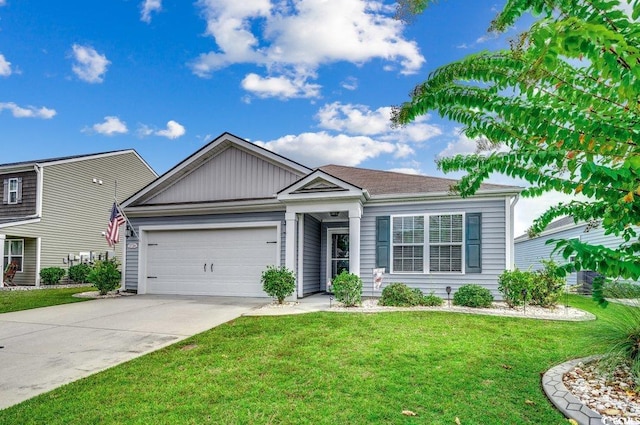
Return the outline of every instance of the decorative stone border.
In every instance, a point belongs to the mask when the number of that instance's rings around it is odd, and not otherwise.
[[[605,425],[600,414],[590,409],[572,394],[568,391],[563,382],[563,375],[577,366],[578,363],[587,363],[596,359],[598,356],[585,357],[587,358],[576,359],[563,363],[548,370],[542,377],[542,386],[545,393],[549,399],[567,418],[576,420],[579,425]]]

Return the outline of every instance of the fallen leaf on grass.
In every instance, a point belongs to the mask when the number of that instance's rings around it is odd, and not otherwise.
[[[504,364],[502,364],[501,367],[507,370],[513,369],[512,368],[512,366]]]
[[[416,416],[418,415],[414,412],[409,410],[403,410],[402,413],[403,415],[408,416]]]
[[[455,421],[456,425],[461,425],[461,422],[459,418],[457,417],[456,416]]]
[[[579,425],[579,424],[576,420],[572,419],[569,419],[568,422],[572,425]]]
[[[534,404],[535,406],[535,402],[532,401],[527,399],[526,401],[525,399],[525,404],[533,406]]]

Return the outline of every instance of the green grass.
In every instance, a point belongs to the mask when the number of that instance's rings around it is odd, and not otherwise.
[[[546,399],[540,385],[541,376],[547,369],[568,359],[593,354],[603,350],[588,336],[598,329],[599,322],[563,322],[436,312],[397,312],[375,314],[321,313],[275,317],[243,317],[174,345],[42,395],[0,412],[0,424],[370,424],[454,424],[457,416],[462,424],[567,424],[566,420]],[[573,295],[572,304],[603,316],[617,313],[618,306],[611,305],[604,311],[590,301]],[[416,412],[415,418],[402,415],[403,409]]]
[[[83,287],[55,289],[49,289],[47,288],[38,290],[18,291],[0,291],[0,313],[4,313],[43,307],[85,301],[89,300],[85,298],[74,298],[72,294],[90,291],[93,289],[85,286]]]

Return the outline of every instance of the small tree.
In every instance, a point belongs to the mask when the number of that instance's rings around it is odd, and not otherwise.
[[[279,304],[282,304],[285,298],[293,294],[295,287],[295,276],[292,271],[283,266],[279,267],[272,266],[268,266],[266,270],[262,273],[261,280],[263,286],[263,290],[270,296],[277,298]]]
[[[96,261],[94,267],[88,275],[87,280],[93,284],[99,291],[100,295],[105,295],[110,291],[114,290],[119,286],[121,279],[121,273],[118,269],[118,262],[114,259],[110,259],[103,261]]]

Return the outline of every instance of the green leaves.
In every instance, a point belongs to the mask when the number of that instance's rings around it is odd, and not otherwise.
[[[463,197],[473,195],[488,176],[496,172],[523,179],[530,184],[522,196],[537,196],[550,190],[583,196],[586,200],[553,206],[534,223],[531,234],[540,233],[553,219],[567,215],[583,221],[599,220],[608,234],[618,235],[626,242],[614,251],[571,244],[561,245],[563,254],[577,256],[576,267],[589,268],[610,276],[640,277],[640,266],[635,264],[640,248],[635,226],[640,226],[640,63],[640,24],[619,9],[618,0],[509,0],[491,26],[491,30],[504,31],[525,13],[530,12],[540,17],[508,50],[478,53],[435,70],[425,82],[416,87],[409,101],[394,109],[393,122],[400,126],[434,109],[442,116],[463,123],[466,136],[486,140],[490,146],[505,145],[509,152],[442,158],[437,165],[444,171],[467,171],[454,189]],[[430,1],[408,1],[421,11]],[[640,15],[640,1],[633,0],[633,16]]]

